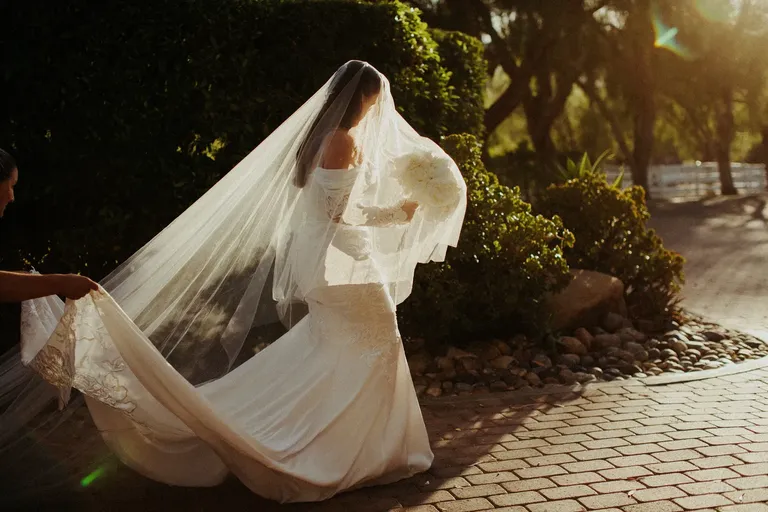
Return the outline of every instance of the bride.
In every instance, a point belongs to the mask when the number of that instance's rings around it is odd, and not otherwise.
[[[72,386],[83,393],[90,413],[106,444],[125,464],[151,479],[178,486],[214,486],[232,472],[256,494],[282,502],[319,501],[351,488],[395,481],[429,469],[433,457],[397,327],[396,306],[410,294],[416,263],[444,260],[446,248],[457,243],[466,204],[466,187],[454,163],[435,143],[418,135],[396,111],[386,78],[367,63],[352,60],[340,68],[329,82],[196,203],[102,282],[100,290],[65,306],[50,298],[23,303],[21,360],[58,389],[60,404],[67,403]],[[254,356],[252,347],[282,323],[284,335]]]

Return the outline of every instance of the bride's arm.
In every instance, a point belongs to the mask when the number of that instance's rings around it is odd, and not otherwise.
[[[417,202],[411,201],[403,201],[402,203],[389,207],[364,207],[362,210],[366,218],[365,226],[382,226],[409,223],[412,219],[419,206]]]
[[[358,225],[371,226],[388,226],[400,224],[405,224],[410,222],[418,208],[418,203],[411,201],[404,201],[394,206],[388,207],[361,207],[360,210],[366,220]],[[342,197],[326,192],[326,212],[333,222],[340,223],[345,223],[342,218],[343,213],[346,209],[349,198],[348,194]]]

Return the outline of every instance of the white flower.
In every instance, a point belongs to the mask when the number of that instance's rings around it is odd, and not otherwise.
[[[421,152],[417,153],[411,153],[397,159],[395,163],[394,177],[398,180],[409,198],[419,203],[424,209],[424,213],[429,217],[443,217],[448,214],[459,204],[463,190],[458,181],[455,165],[451,159],[446,156],[428,152]]]

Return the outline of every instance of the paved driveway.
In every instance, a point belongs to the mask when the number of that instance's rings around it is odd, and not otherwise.
[[[732,328],[743,330],[768,340],[768,218],[767,195],[732,198],[719,198],[702,202],[678,204],[659,204],[650,206],[653,216],[651,224],[662,237],[666,246],[681,253],[687,258],[684,304],[690,310]]]

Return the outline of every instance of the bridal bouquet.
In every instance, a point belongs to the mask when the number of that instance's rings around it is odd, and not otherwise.
[[[394,176],[404,190],[408,199],[415,201],[424,209],[425,215],[433,220],[440,219],[451,213],[460,202],[463,190],[458,182],[453,168],[455,164],[450,158],[430,152],[414,152],[398,158],[395,162]]]

